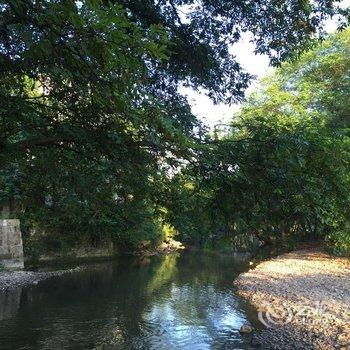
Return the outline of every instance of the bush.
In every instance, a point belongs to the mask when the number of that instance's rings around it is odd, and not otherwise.
[[[326,242],[328,250],[330,250],[332,254],[339,255],[343,255],[350,256],[350,228],[348,224],[347,226],[340,230],[335,231],[326,236]]]

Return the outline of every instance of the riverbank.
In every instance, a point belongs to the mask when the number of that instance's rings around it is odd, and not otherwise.
[[[263,349],[293,350],[300,349],[317,349],[324,350],[333,349],[350,350],[350,260],[346,258],[338,258],[330,256],[319,249],[310,249],[291,252],[261,263],[253,269],[240,275],[235,281],[239,294],[250,301],[259,310],[259,319],[267,327],[255,336]]]
[[[16,288],[31,285],[35,285],[44,280],[51,277],[61,276],[61,275],[80,271],[83,268],[79,267],[75,267],[77,268],[63,270],[43,272],[29,271],[0,271],[0,291],[4,290],[8,290]]]
[[[64,274],[81,271],[82,269],[87,268],[86,263],[111,261],[117,258],[115,254],[105,255],[100,254],[100,250],[95,254],[88,255],[85,249],[84,254],[56,255],[46,256],[41,260],[39,262],[39,266],[50,266],[54,268],[56,264],[58,266],[69,263],[79,263],[84,265],[70,269],[50,271],[10,271],[8,270],[0,271],[0,291],[11,289],[18,287],[36,284],[48,278],[60,276]],[[147,257],[155,255],[165,255],[175,253],[185,248],[181,243],[174,240],[168,240],[170,241],[162,242],[157,248],[142,247],[137,251],[133,252],[132,255],[143,257]]]

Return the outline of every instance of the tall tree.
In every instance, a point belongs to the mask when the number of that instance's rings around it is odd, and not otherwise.
[[[337,1],[199,1],[117,1],[113,4],[97,0],[83,1],[43,1],[6,1],[1,6],[0,38],[3,130],[0,141],[1,153],[10,148],[23,151],[37,146],[62,145],[91,147],[96,151],[100,145],[105,152],[117,144],[157,148],[156,139],[168,145],[182,133],[189,134],[196,124],[186,101],[177,91],[179,83],[205,88],[215,101],[230,101],[241,98],[249,80],[249,74],[245,73],[230,52],[229,45],[238,41],[243,32],[248,31],[253,34],[257,52],[269,54],[273,63],[278,63],[294,52],[305,48],[326,17],[335,13]],[[127,131],[129,122],[133,125],[133,138]],[[121,142],[120,133],[128,139]],[[31,93],[35,86],[38,93]]]
[[[251,76],[242,69],[230,51],[230,45],[238,41],[243,32],[253,33],[257,52],[269,54],[272,62],[276,64],[308,46],[315,33],[320,29],[322,20],[338,11],[335,5],[340,1],[195,1],[173,0],[169,1],[37,0],[8,0],[0,3],[0,166],[7,183],[12,170],[13,178],[23,189],[22,195],[16,194],[29,207],[36,203],[39,208],[44,207],[45,197],[55,196],[53,216],[68,212],[67,202],[73,204],[68,208],[83,208],[85,201],[92,204],[86,216],[96,214],[101,193],[111,193],[106,202],[144,212],[145,202],[155,204],[159,201],[160,179],[166,175],[168,166],[177,166],[180,158],[191,160],[200,124],[192,114],[187,99],[178,92],[179,85],[184,84],[196,88],[204,88],[213,100],[229,102],[241,99]],[[126,210],[117,219],[127,224]],[[89,184],[91,193],[85,190],[83,184]],[[112,222],[113,211],[106,209]],[[76,175],[76,181],[69,180],[69,175]],[[136,203],[129,207],[124,203]]]
[[[350,194],[349,169],[349,123],[350,63],[349,58],[350,40],[350,28],[332,36],[301,56],[297,61],[285,63],[272,75],[263,79],[244,105],[241,111],[233,120],[230,130],[201,148],[196,163],[190,165],[173,179],[175,189],[169,207],[169,219],[185,238],[196,240],[199,234],[202,241],[208,241],[210,234],[233,243],[236,234],[253,233],[266,240],[282,241],[287,238],[298,239],[319,236],[330,241],[337,252],[350,252],[349,209]]]

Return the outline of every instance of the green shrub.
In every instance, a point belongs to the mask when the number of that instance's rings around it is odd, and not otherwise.
[[[350,256],[350,228],[348,224],[345,228],[337,230],[327,235],[326,240],[327,247],[333,254],[338,255],[345,255]]]

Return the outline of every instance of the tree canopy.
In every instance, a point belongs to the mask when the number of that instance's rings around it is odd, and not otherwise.
[[[245,33],[251,33],[257,52],[268,54],[272,64],[277,65],[289,58],[296,58],[323,36],[322,23],[328,17],[340,12],[346,20],[347,13],[336,8],[340,1],[195,1],[191,0],[151,1],[124,0],[120,1],[87,0],[81,1],[51,0],[30,1],[11,0],[0,3],[0,166],[1,201],[15,202],[25,222],[46,232],[53,231],[68,244],[79,240],[81,230],[94,239],[110,236],[127,245],[135,245],[145,237],[158,237],[165,220],[182,220],[180,214],[185,205],[193,228],[198,228],[196,223],[217,222],[211,219],[224,216],[225,233],[233,221],[227,218],[231,209],[223,209],[223,198],[220,194],[213,202],[206,202],[221,191],[226,197],[234,187],[234,201],[238,201],[237,190],[243,197],[244,180],[242,163],[247,164],[252,188],[260,181],[256,174],[257,162],[263,168],[270,164],[271,150],[286,137],[294,150],[309,137],[320,137],[311,126],[314,112],[321,115],[321,108],[331,116],[337,107],[338,119],[332,117],[334,125],[346,127],[345,108],[339,102],[347,82],[335,68],[332,74],[325,72],[334,60],[322,61],[325,76],[330,86],[323,85],[324,79],[305,74],[299,79],[303,103],[299,106],[288,88],[300,68],[317,61],[314,50],[295,63],[283,67],[285,87],[279,78],[268,84],[265,97],[270,102],[262,103],[257,96],[249,102],[240,119],[238,130],[220,140],[213,139],[192,113],[188,101],[178,90],[181,85],[204,89],[214,102],[230,103],[241,100],[252,77],[237,62],[231,47]],[[186,197],[194,184],[178,187],[174,194],[172,185],[188,171],[196,176],[196,182],[207,184],[200,202],[207,206],[211,217],[197,219],[191,212],[194,196]],[[332,167],[326,161],[326,151],[317,143],[324,162],[318,167]],[[278,125],[274,113],[280,113],[278,105],[284,105],[282,121]],[[308,84],[323,90],[324,94],[310,94]],[[238,173],[241,177],[238,186],[230,182]],[[285,150],[273,162],[283,160],[289,151]],[[243,198],[247,208],[252,206],[253,198]],[[310,125],[307,135],[302,132],[302,123]],[[294,130],[288,137],[277,130]],[[195,209],[202,216],[208,213],[199,206]],[[178,213],[174,211],[179,200],[183,204]],[[335,87],[340,95],[329,96]],[[270,97],[269,90],[276,89],[276,95]],[[278,172],[271,171],[271,176],[278,178]],[[257,114],[260,118],[249,118],[250,114]],[[289,176],[297,170],[293,164]],[[182,167],[186,170],[172,177]],[[269,130],[262,128],[271,121]],[[173,204],[169,202],[170,196],[175,196]],[[325,132],[325,139],[334,137]],[[345,55],[341,64],[346,67]],[[323,117],[321,124],[328,125]],[[295,111],[288,111],[292,104]]]
[[[248,31],[253,34],[257,52],[269,54],[273,63],[278,63],[310,45],[311,38],[319,29],[322,20],[336,12],[337,1],[295,2],[265,1],[261,2],[213,1],[125,1],[105,2],[97,0],[75,2],[69,1],[7,1],[1,5],[0,42],[3,113],[3,134],[0,141],[1,153],[27,150],[37,146],[58,145],[90,153],[111,152],[111,148],[121,144],[125,147],[144,147],[157,151],[171,145],[174,149],[177,140],[192,133],[197,123],[190,111],[188,103],[177,91],[179,83],[207,89],[209,95],[216,101],[230,101],[241,98],[249,80],[249,74],[244,72],[229,50],[229,45],[238,41],[242,33]]]
[[[350,33],[348,29],[331,37],[310,51],[302,55],[298,61],[284,64],[272,76],[265,78],[250,96],[239,114],[233,119],[230,131],[224,133],[212,144],[203,148],[199,155],[197,164],[190,166],[174,179],[174,188],[180,187],[185,194],[181,196],[174,190],[173,209],[168,217],[187,239],[209,240],[214,237],[217,241],[224,240],[232,242],[238,234],[249,232],[263,240],[284,242],[311,237],[325,237],[338,251],[349,252],[350,233],[348,229],[349,211],[349,125],[348,116],[350,83],[349,78],[349,43]],[[192,198],[188,202],[183,198]]]

